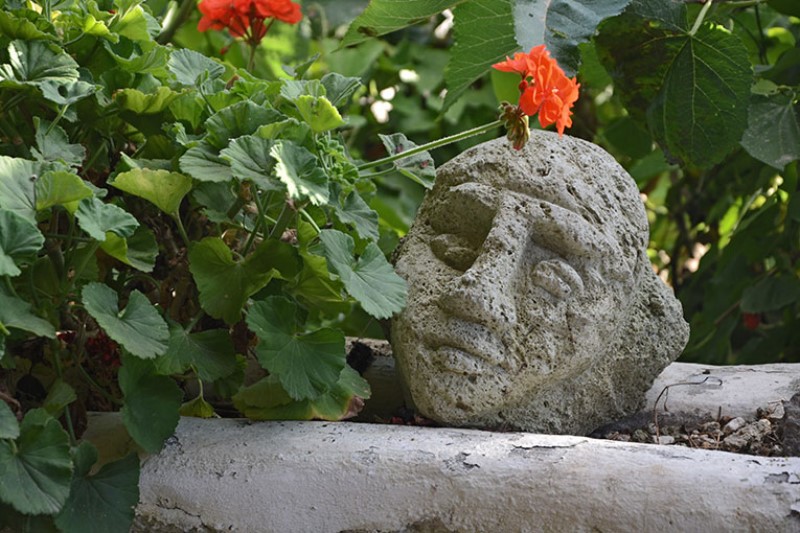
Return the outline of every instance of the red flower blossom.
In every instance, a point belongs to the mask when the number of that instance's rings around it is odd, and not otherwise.
[[[264,23],[265,19],[271,18],[292,24],[299,22],[302,18],[300,5],[290,0],[202,0],[197,6],[203,15],[198,24],[198,31],[227,29],[233,37],[245,37],[248,42],[257,43],[264,37],[269,26]]]
[[[525,115],[532,116],[538,113],[540,124],[543,128],[555,123],[559,135],[563,134],[564,128],[572,126],[571,109],[578,98],[580,85],[575,78],[569,79],[543,45],[532,48],[528,54],[520,53],[492,66],[498,70],[506,72],[515,72],[521,75],[519,107]]]

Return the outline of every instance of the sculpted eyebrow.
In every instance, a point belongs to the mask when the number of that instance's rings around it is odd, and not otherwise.
[[[429,216],[430,223],[434,230],[441,232],[459,233],[477,228],[484,228],[488,231],[497,209],[497,203],[499,199],[499,192],[491,186],[472,182],[468,182],[450,188],[446,195],[440,196],[441,200],[431,212]]]

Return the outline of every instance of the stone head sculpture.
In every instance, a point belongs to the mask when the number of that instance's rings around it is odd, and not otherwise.
[[[610,155],[588,142],[535,130],[530,141],[521,151],[515,151],[503,138],[472,148],[438,169],[436,184],[423,201],[411,230],[396,254],[396,270],[409,283],[408,307],[392,321],[391,342],[406,389],[420,413],[446,424],[485,427],[510,427],[533,431],[580,434],[636,410],[655,376],[681,352],[689,333],[680,308],[670,289],[654,274],[647,256],[648,222],[635,183]]]

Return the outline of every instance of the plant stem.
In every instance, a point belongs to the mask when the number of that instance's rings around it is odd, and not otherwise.
[[[60,357],[61,349],[58,340],[54,340],[51,344],[53,348],[53,357],[54,365],[58,378],[63,381],[62,369]],[[64,414],[66,421],[67,428],[69,433],[71,446],[75,446],[77,442],[70,411],[68,404],[64,410]]]
[[[701,9],[699,13],[697,18],[694,23],[693,26],[689,32],[689,36],[693,36],[696,34],[703,22],[707,13],[709,10],[714,0],[707,0]]]
[[[253,197],[257,207],[259,216],[257,218],[243,250],[243,255],[247,255],[253,244],[257,233],[262,224],[265,222],[266,214],[263,204],[260,198],[260,192],[256,189]]]
[[[178,229],[180,235],[186,247],[189,248],[190,244],[191,244],[188,236],[183,225],[178,212],[177,211],[171,215],[175,222]]]
[[[63,105],[59,110],[58,114],[45,132],[45,136],[49,135],[53,129],[58,123],[64,115],[68,109],[69,105]]]
[[[318,235],[322,231],[311,216],[306,210],[301,208],[299,212],[312,226],[315,230]]]
[[[434,149],[477,135],[487,132],[502,125],[504,121],[499,120],[473,128],[469,130],[418,146],[412,149],[377,160],[363,164],[358,167],[359,171],[370,169],[378,166]]]
[[[179,27],[184,23],[191,13],[196,4],[196,0],[183,0],[179,8],[175,9],[176,8],[171,9],[168,15],[167,27],[165,27],[156,39],[157,43],[164,45],[170,42]]]
[[[293,211],[294,210],[290,208],[288,200],[284,205],[282,210],[275,224],[271,230],[269,234],[269,238],[280,238],[284,230],[293,216],[294,215]]]

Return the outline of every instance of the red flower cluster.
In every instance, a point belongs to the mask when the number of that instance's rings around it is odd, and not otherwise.
[[[543,128],[555,123],[560,136],[563,134],[564,128],[572,126],[571,109],[578,98],[580,85],[575,78],[569,79],[543,45],[532,48],[528,54],[520,52],[502,62],[492,65],[495,69],[506,72],[515,72],[521,75],[519,108],[526,116],[532,116],[538,113],[540,124]]]
[[[263,38],[269,27],[264,21],[270,18],[291,24],[295,24],[302,19],[300,5],[290,0],[202,0],[198,6],[203,15],[198,25],[199,31],[228,29],[233,37],[245,37],[250,42],[257,43]]]

